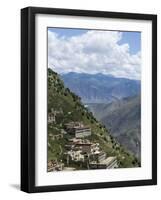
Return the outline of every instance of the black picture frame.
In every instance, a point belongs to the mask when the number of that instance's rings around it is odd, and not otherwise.
[[[91,189],[106,188],[119,187],[132,186],[155,185],[157,184],[157,16],[149,14],[135,14],[129,13],[109,12],[101,11],[79,10],[68,9],[50,8],[28,7],[21,10],[21,190],[29,193],[42,192],[58,191]],[[35,14],[47,14],[75,16],[84,16],[110,18],[124,19],[147,20],[152,20],[152,179],[146,180],[133,180],[129,181],[109,182],[91,183],[63,185],[58,185],[40,186],[42,187],[35,186],[35,90],[36,92],[35,83]]]

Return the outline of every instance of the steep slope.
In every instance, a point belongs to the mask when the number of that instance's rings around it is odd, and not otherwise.
[[[65,84],[70,90],[82,98],[82,102],[87,103],[105,103],[124,98],[125,97],[137,95],[140,91],[140,81],[136,80],[132,80],[124,78],[117,78],[110,75],[99,74],[95,74],[75,73],[72,72],[67,74],[63,74],[61,77]]]
[[[57,138],[56,140],[52,140],[53,136],[63,132],[65,123],[73,121],[80,121],[87,125],[91,127],[92,135],[88,138],[92,141],[97,142],[100,144],[102,150],[106,152],[108,156],[116,156],[119,163],[119,167],[135,167],[139,166],[139,163],[135,157],[128,152],[118,143],[114,139],[110,134],[108,130],[97,121],[91,112],[88,111],[81,102],[81,99],[67,88],[65,88],[63,82],[58,74],[54,72],[50,69],[48,69],[48,118],[51,110],[57,111],[57,114],[53,123],[48,123],[48,161],[53,160],[51,159],[63,160],[64,151],[65,151],[64,147],[69,136],[67,133],[64,138]]]
[[[140,159],[141,138],[141,130],[140,123],[141,115],[140,96],[133,96],[135,97],[131,97],[120,100],[107,104],[91,104],[89,105],[89,109],[93,112],[94,116],[100,121],[108,128],[110,129],[112,135],[123,145],[129,150],[132,152]]]

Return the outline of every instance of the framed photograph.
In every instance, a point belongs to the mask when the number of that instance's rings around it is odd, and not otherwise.
[[[130,186],[153,185],[157,184],[157,16],[148,14],[119,13],[115,12],[47,8],[29,7],[21,10],[21,190],[29,193],[38,192],[91,189]]]

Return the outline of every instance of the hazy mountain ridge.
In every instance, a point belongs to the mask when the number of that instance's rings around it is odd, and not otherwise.
[[[89,108],[93,113],[96,118],[102,122],[105,126],[109,128],[112,135],[123,145],[129,150],[135,154],[139,159],[140,157],[141,141],[141,135],[140,131],[141,127],[140,123],[141,117],[141,102],[140,95],[132,97],[130,97],[107,104],[89,104]]]
[[[136,95],[141,92],[140,91],[140,81],[138,80],[134,80],[123,78],[118,78],[111,75],[105,75],[100,73],[96,74],[92,74],[80,73],[70,72],[72,73],[63,74],[61,75],[61,79],[63,80],[66,86],[66,87],[70,88],[70,90],[82,98],[82,102],[87,103],[105,103],[110,102],[127,97]]]

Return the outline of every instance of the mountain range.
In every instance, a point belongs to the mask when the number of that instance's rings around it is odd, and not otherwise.
[[[134,96],[140,93],[140,81],[138,80],[133,80],[125,78],[121,78],[115,77],[111,75],[105,75],[100,73],[96,74],[91,74],[81,73],[69,72],[71,73],[63,74],[62,73],[61,78],[64,82],[66,86],[66,87],[70,88],[70,90],[79,96],[80,96],[83,103],[107,103],[120,99],[131,96]]]
[[[78,73],[73,72],[69,73],[60,75],[62,80],[63,80],[66,87],[70,88],[71,91],[78,95],[85,106],[88,106],[88,109],[92,112],[96,119],[106,126],[110,132],[117,140],[119,142],[131,152],[137,156],[137,158],[141,159],[141,155],[140,151],[141,147],[141,136],[140,123],[141,117],[140,115],[141,111],[140,96],[141,84],[139,80],[133,80],[125,78],[121,78],[115,77],[111,75],[107,75],[99,73],[98,74],[94,74]]]

